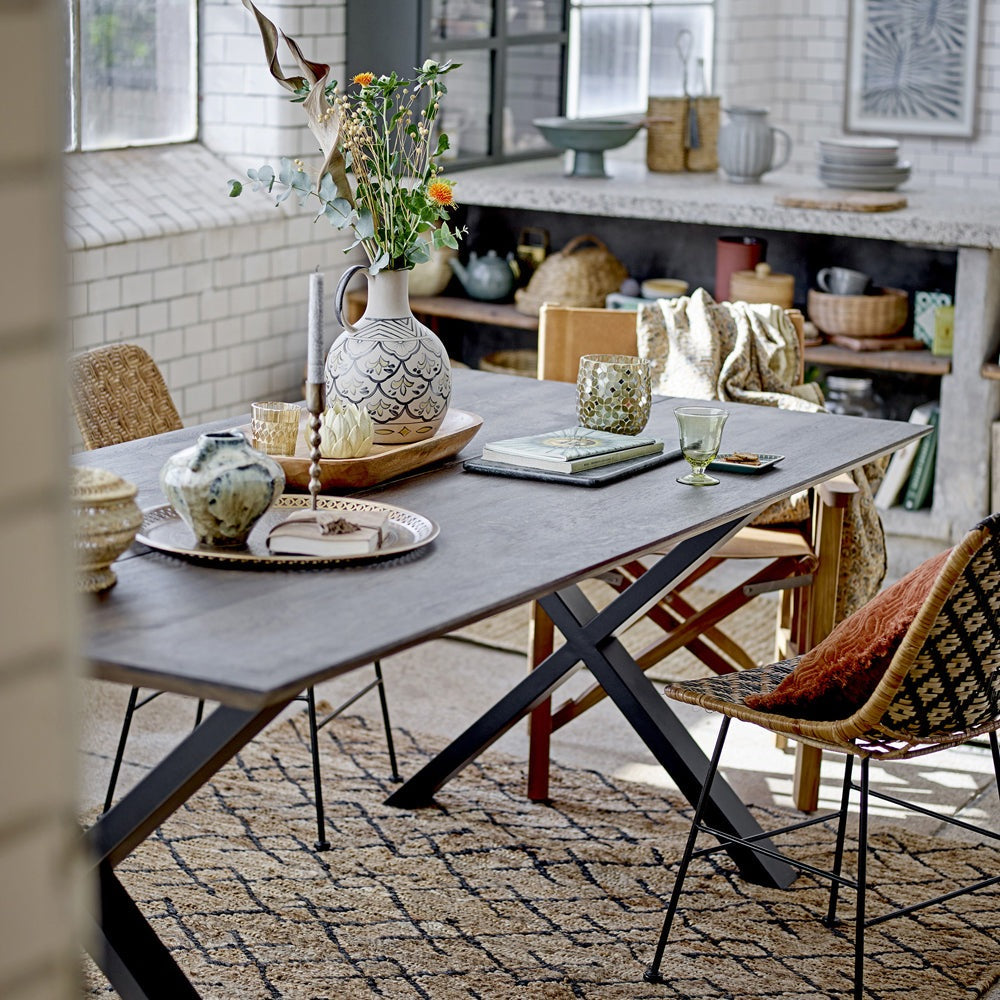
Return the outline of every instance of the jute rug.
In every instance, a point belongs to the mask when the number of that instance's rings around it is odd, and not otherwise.
[[[758,664],[772,662],[774,658],[775,636],[778,596],[774,594],[757,597],[724,621],[724,629],[741,643]],[[525,604],[457,631],[451,636],[509,652],[527,654],[531,605]],[[650,669],[646,674],[653,680],[677,680],[708,676],[709,672],[703,663],[685,649],[680,649]],[[622,642],[630,652],[635,653],[661,638],[664,633],[653,623],[643,617],[622,634]],[[603,608],[616,594],[613,589],[597,580],[586,580],[582,585],[583,591],[596,607]],[[719,594],[696,585],[688,589],[686,596],[697,607],[704,606]]]
[[[825,892],[803,876],[788,892],[743,884],[725,855],[695,863],[665,967],[670,983],[657,987],[642,982],[687,826],[687,811],[647,786],[612,782],[594,772],[554,767],[555,806],[527,804],[522,795],[522,765],[490,753],[444,788],[432,808],[402,812],[381,804],[389,789],[382,732],[346,718],[322,735],[331,852],[314,854],[309,752],[298,720],[277,725],[248,747],[118,869],[121,878],[204,997],[213,998],[528,998],[785,998],[847,996],[850,988],[850,929],[824,929]],[[1000,893],[986,891],[869,930],[869,997],[935,1000],[977,997],[1000,971]],[[907,903],[953,881],[1000,866],[1000,850],[921,838],[876,822],[871,909]],[[812,860],[826,859],[833,835],[823,827],[797,833],[793,851]],[[417,734],[398,732],[402,772],[410,775],[432,750]],[[86,984],[92,997],[111,990],[92,966]],[[854,894],[845,893],[843,916],[849,918]]]

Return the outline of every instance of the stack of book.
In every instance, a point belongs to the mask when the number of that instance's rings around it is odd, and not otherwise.
[[[939,402],[931,401],[915,406],[909,418],[910,422],[931,427],[931,433],[905,446],[894,454],[874,498],[877,508],[884,509],[900,504],[910,510],[920,509],[930,503],[934,479],[937,445],[937,428],[940,411]]]
[[[274,526],[267,537],[267,547],[271,554],[319,556],[333,558],[370,554],[375,552],[383,542],[384,528],[389,514],[383,511],[362,511],[334,508],[294,511],[283,521]]]
[[[654,437],[622,435],[578,426],[552,432],[492,442],[484,447],[482,459],[505,466],[572,474],[616,464],[634,458],[660,454],[664,447],[663,441]]]

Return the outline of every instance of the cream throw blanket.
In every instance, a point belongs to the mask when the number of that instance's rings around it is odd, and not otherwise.
[[[813,412],[825,410],[821,388],[816,383],[797,383],[801,361],[798,334],[784,310],[777,306],[742,303],[718,303],[701,287],[689,296],[640,304],[637,316],[638,354],[651,362],[653,393],[763,405]],[[884,460],[851,471],[859,490],[846,512],[837,615],[838,621],[848,616],[876,595],[884,578],[886,566],[884,531],[872,497],[886,468]],[[809,517],[808,497],[803,494],[766,509],[754,524],[795,523]]]

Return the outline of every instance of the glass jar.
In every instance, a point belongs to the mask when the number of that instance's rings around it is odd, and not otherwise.
[[[873,378],[869,377],[841,372],[830,372],[826,378],[826,407],[829,412],[844,415],[875,417],[882,417],[882,407],[875,394]]]

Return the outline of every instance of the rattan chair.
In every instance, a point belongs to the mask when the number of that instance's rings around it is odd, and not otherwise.
[[[724,718],[678,871],[647,981],[663,982],[660,967],[690,861],[695,854],[705,855],[734,843],[777,858],[831,883],[830,906],[823,922],[834,925],[840,886],[856,889],[854,996],[860,1000],[863,990],[865,927],[1000,882],[999,873],[917,904],[869,919],[866,915],[866,860],[869,798],[879,798],[1000,841],[1000,833],[982,829],[869,788],[869,765],[872,760],[903,760],[963,744],[988,733],[998,790],[1000,794],[1000,756],[996,733],[1000,723],[1000,516],[996,513],[972,529],[950,553],[872,695],[851,716],[830,721],[813,721],[751,709],[744,701],[751,695],[772,691],[796,666],[799,657],[733,675],[669,684],[664,693],[672,699],[720,713]],[[836,818],[838,823],[831,870],[814,868],[704,825],[703,814],[732,719],[743,720],[826,751],[847,754],[842,800],[839,811],[772,831],[770,837]],[[842,874],[847,813],[852,790],[859,791],[858,862],[855,880]],[[694,852],[698,832],[710,833],[722,843]],[[860,759],[860,782],[852,782],[853,758]]]
[[[135,344],[117,344],[91,350],[71,357],[69,378],[72,409],[85,447],[89,450],[182,429],[183,425],[160,370],[147,352]],[[373,680],[321,719],[317,718],[314,689],[310,688],[297,699],[306,702],[309,722],[317,828],[316,850],[327,850],[331,844],[326,840],[318,740],[319,731],[373,688],[377,688],[386,738],[392,781],[400,781],[380,660],[375,661]],[[135,711],[159,697],[163,692],[154,690],[140,699],[140,688],[131,688],[105,797],[104,813],[111,808],[127,741]],[[203,720],[204,700],[198,700],[195,716],[195,727]]]
[[[858,488],[845,475],[816,490],[812,523],[743,528],[645,613],[663,632],[663,637],[636,654],[636,661],[644,671],[684,647],[717,674],[752,668],[758,664],[724,626],[725,620],[760,594],[784,590],[776,637],[783,651],[802,652],[826,636],[835,623],[835,608],[844,512]],[[581,356],[590,353],[637,354],[636,313],[627,311],[543,305],[540,313],[538,378],[575,382]],[[552,709],[549,699],[532,711],[529,722],[528,797],[544,801],[549,795],[549,751],[551,734],[589,709],[606,696],[601,686],[595,684]],[[759,570],[705,606],[696,607],[684,592],[713,569],[733,560],[762,560]],[[533,603],[528,663],[531,670],[553,652],[555,641],[552,623],[539,605]],[[798,747],[796,771],[797,798],[803,808],[816,808],[813,801],[819,778],[819,757]],[[619,592],[645,572],[645,564],[635,560],[602,577]],[[787,312],[800,337],[799,378],[802,374],[802,316],[797,310]]]

